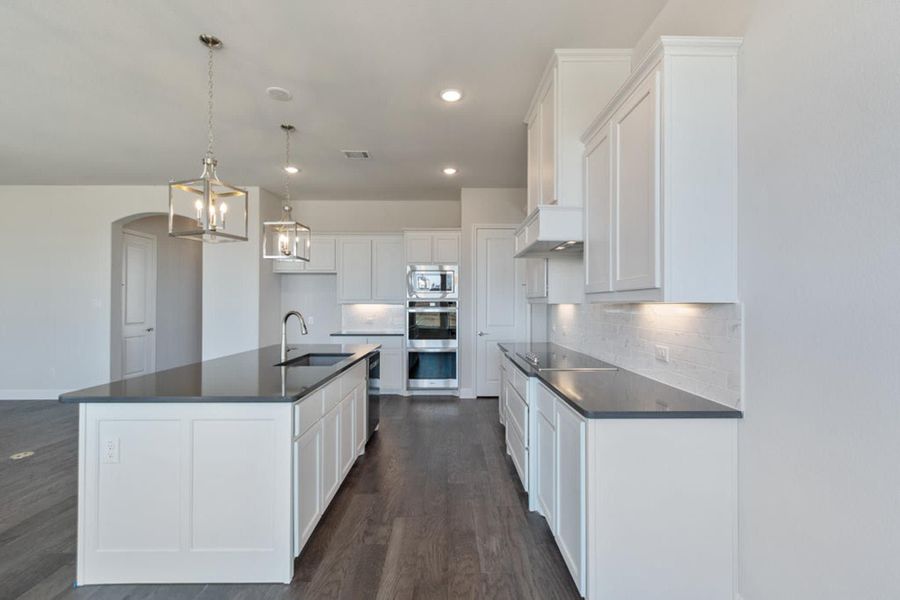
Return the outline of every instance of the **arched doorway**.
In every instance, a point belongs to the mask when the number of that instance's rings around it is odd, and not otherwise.
[[[202,243],[168,236],[168,215],[160,213],[142,213],[119,219],[111,224],[110,373],[112,379],[129,378],[194,362],[200,361],[202,356]]]

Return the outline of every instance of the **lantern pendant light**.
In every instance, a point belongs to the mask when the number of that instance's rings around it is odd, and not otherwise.
[[[208,89],[207,152],[202,162],[203,170],[199,179],[169,182],[169,235],[211,243],[248,240],[248,194],[246,190],[221,181],[216,174],[217,162],[213,153],[213,51],[222,47],[222,42],[214,36],[203,34],[199,39],[208,49]]]
[[[290,192],[288,175],[298,171],[292,164],[290,160],[290,136],[295,129],[293,125],[284,124],[280,127],[285,133],[285,162],[283,170],[284,192],[284,201],[281,220],[263,222],[263,258],[284,261],[299,261],[308,262],[310,258],[310,237],[311,231],[309,227],[294,220],[292,216],[292,208],[290,204]]]

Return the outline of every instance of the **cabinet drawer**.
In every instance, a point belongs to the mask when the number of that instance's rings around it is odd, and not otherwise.
[[[295,403],[293,407],[293,435],[295,438],[302,435],[313,425],[320,420],[323,415],[323,402],[324,390],[319,390]]]
[[[518,433],[514,427],[512,428],[507,428],[506,440],[507,438],[507,448],[526,493],[528,490],[528,452]]]
[[[511,378],[513,386],[527,405],[528,401],[528,397],[527,393],[528,383],[528,377],[521,372],[516,366],[511,366],[512,374]]]
[[[542,384],[537,384],[537,392],[536,407],[539,413],[543,415],[551,425],[555,428],[555,411],[556,399],[555,395],[551,392]]]
[[[341,393],[341,386],[339,380],[334,380],[327,385],[322,392],[323,396],[322,405],[322,414],[326,414],[333,408],[338,405],[343,396]]]
[[[515,389],[508,384],[507,391],[507,399],[508,421],[512,424],[512,428],[517,429],[519,437],[527,448],[528,442],[528,406]]]
[[[367,373],[367,361],[361,361],[343,374],[340,378],[340,397],[343,398],[359,385],[365,381]]]

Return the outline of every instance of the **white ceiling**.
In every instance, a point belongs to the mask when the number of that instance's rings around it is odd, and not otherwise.
[[[225,181],[280,190],[283,153],[282,121],[296,125],[292,155],[303,171],[292,179],[292,197],[324,199],[457,199],[459,187],[524,186],[525,176],[525,130],[521,120],[553,47],[631,47],[666,0],[232,0],[213,2],[174,0],[148,2],[25,0],[0,3],[0,184],[157,184],[198,175],[206,141],[206,52],[196,36],[205,31],[221,37],[226,47],[216,53],[216,149],[220,175]],[[268,99],[264,88],[274,85],[292,90],[295,100],[285,104]],[[464,101],[449,106],[438,99],[439,90],[453,86],[464,90]],[[364,148],[373,155],[368,162],[346,160],[339,151]],[[451,179],[440,172],[445,165],[457,166],[459,174]]]

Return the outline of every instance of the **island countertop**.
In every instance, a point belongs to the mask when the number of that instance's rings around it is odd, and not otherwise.
[[[60,395],[59,400],[64,403],[100,402],[105,403],[154,403],[229,402],[293,402],[327,383],[357,363],[376,353],[381,346],[376,344],[289,344],[288,360],[308,353],[325,354],[351,354],[346,358],[330,366],[276,366],[280,361],[280,345],[274,345],[152,373],[134,378],[115,381]]]
[[[499,347],[517,368],[529,377],[535,377],[583,416],[590,419],[679,418],[742,418],[741,411],[690,393],[552,343],[499,343]],[[541,363],[552,368],[576,370],[559,370],[540,371],[521,357],[530,353],[539,356]],[[585,368],[614,368],[618,370],[592,372],[577,370]]]

